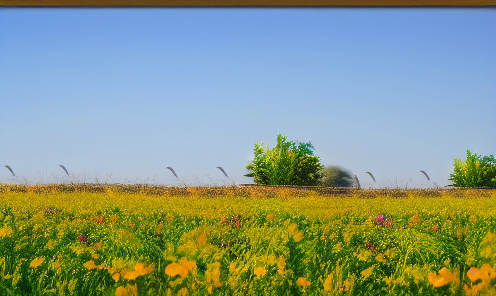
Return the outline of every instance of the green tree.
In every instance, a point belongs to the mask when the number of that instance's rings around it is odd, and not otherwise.
[[[255,144],[254,149],[255,158],[245,167],[251,172],[244,176],[253,177],[256,184],[271,185],[317,185],[321,175],[319,171],[324,167],[320,163],[320,158],[313,154],[313,147],[310,142],[306,143],[287,141],[287,137],[280,134],[277,135],[277,143],[275,147],[271,149],[259,142]]]
[[[467,150],[467,159],[463,161],[457,158],[454,159],[454,173],[450,174],[450,179],[455,183],[451,186],[459,187],[480,188],[496,188],[496,161],[493,155],[483,157],[474,153],[473,155],[470,150]]]
[[[348,170],[347,170],[340,166],[325,166],[321,171],[322,178],[320,179],[319,184],[326,187],[353,187],[354,181],[352,173]]]

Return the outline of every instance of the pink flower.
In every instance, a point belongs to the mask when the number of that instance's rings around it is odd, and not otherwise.
[[[380,223],[384,222],[384,215],[379,215],[375,218],[377,222],[382,222]]]
[[[78,239],[79,239],[80,242],[86,242],[87,241],[87,237],[83,235],[80,235]]]

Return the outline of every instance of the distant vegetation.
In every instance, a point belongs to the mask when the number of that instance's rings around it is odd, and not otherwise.
[[[262,143],[256,143],[254,149],[255,158],[246,167],[250,172],[246,177],[253,177],[256,184],[269,185],[302,185],[309,186],[318,185],[321,175],[320,171],[323,167],[318,156],[315,156],[313,152],[314,147],[310,142],[306,143],[290,141],[287,141],[287,137],[278,133],[276,146],[272,149],[270,149]]]
[[[327,187],[354,187],[354,179],[352,173],[342,167],[338,166],[325,166],[319,173],[323,176],[319,181],[319,185]]]
[[[454,163],[454,173],[450,174],[450,179],[455,183],[451,186],[459,187],[478,188],[496,188],[496,161],[493,155],[483,157],[474,153],[467,149],[467,157],[465,161],[455,158]]]

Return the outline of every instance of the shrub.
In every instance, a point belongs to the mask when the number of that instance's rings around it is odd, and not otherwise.
[[[320,185],[328,187],[353,187],[354,183],[353,175],[350,171],[343,168],[339,166],[328,166],[323,168],[320,172],[322,176],[319,182]]]
[[[321,176],[319,171],[324,167],[320,163],[320,158],[313,155],[313,147],[310,142],[306,143],[295,142],[291,141],[287,142],[287,137],[277,134],[277,144],[272,150],[260,143],[256,143],[254,147],[255,158],[245,167],[251,172],[244,176],[253,177],[256,184],[271,185],[317,185]]]
[[[451,186],[461,187],[478,188],[496,188],[496,161],[493,155],[483,157],[474,153],[473,155],[470,150],[467,150],[467,159],[463,161],[457,158],[454,159],[454,173],[450,174],[450,179],[455,183]]]

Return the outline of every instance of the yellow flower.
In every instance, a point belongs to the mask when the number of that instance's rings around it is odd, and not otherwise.
[[[129,284],[125,287],[121,286],[117,288],[116,292],[116,296],[137,296],[138,294],[137,289],[137,285],[129,285]]]
[[[82,265],[84,266],[84,267],[88,269],[92,269],[96,268],[96,266],[93,260],[91,260]]]
[[[54,270],[58,273],[60,272],[62,264],[61,265],[60,259],[57,259],[52,265],[52,269]]]
[[[494,234],[490,232],[489,233],[488,232],[482,242],[482,244],[489,243],[494,242],[492,241],[496,242],[496,234]]]
[[[233,262],[231,263],[230,264],[229,272],[231,273],[234,273],[236,269],[236,264],[237,263]]]
[[[435,287],[440,287],[445,285],[451,281],[454,280],[454,275],[445,267],[443,267],[439,272],[439,276],[434,273],[430,272],[428,276],[428,279],[431,284]]]
[[[297,280],[296,284],[301,286],[305,288],[306,287],[307,287],[311,284],[308,280],[307,281],[305,277],[301,277]]]
[[[254,273],[257,277],[258,278],[259,278],[267,273],[267,269],[266,271],[265,267],[258,267],[254,269]]]
[[[115,198],[115,196],[112,190],[110,189],[108,189],[106,190],[109,197],[114,198]]]
[[[303,238],[303,234],[300,232],[299,232],[295,234],[294,237],[294,241],[297,242],[301,241]]]
[[[324,290],[327,291],[331,291],[332,288],[333,276],[335,274],[331,273],[326,279],[324,282]]]
[[[334,253],[338,252],[342,250],[342,245],[340,241],[339,243],[338,243],[334,245],[332,250]]]
[[[9,228],[1,228],[0,231],[0,237],[6,237],[12,234],[13,234],[13,230]]]
[[[207,237],[205,232],[203,233],[198,237],[197,242],[199,247],[204,247],[207,243]]]
[[[101,269],[105,268],[105,264],[104,263],[100,265],[95,265],[95,262],[92,260],[89,261],[82,265],[86,268],[90,270],[93,269]]]
[[[52,240],[49,240],[46,245],[45,248],[49,249],[53,249],[56,244],[56,242]]]
[[[492,247],[488,246],[487,247],[483,249],[480,253],[481,256],[486,258],[490,258],[493,253]]]
[[[35,268],[40,266],[44,261],[44,258],[42,257],[40,257],[35,259],[30,263],[30,267],[31,267]]]
[[[186,287],[183,287],[182,289],[178,291],[177,296],[186,296],[188,293],[188,291]]]
[[[274,255],[270,255],[269,257],[268,255],[267,262],[268,264],[273,265],[271,264],[275,264],[277,263],[277,259]]]
[[[361,274],[365,279],[369,277],[373,272],[374,268],[374,266],[372,266],[362,271]]]
[[[289,234],[292,235],[296,234],[297,230],[297,224],[294,223],[288,226],[288,228]]]
[[[220,281],[220,262],[215,262],[211,264],[208,264],[207,268],[209,269],[206,272],[207,282],[213,282],[214,287],[218,287],[222,286],[221,282]]]
[[[274,219],[275,215],[272,213],[273,214],[268,214],[267,216],[267,220],[270,221],[272,221]]]
[[[284,271],[286,266],[285,258],[282,256],[281,256],[277,259],[277,263],[276,261],[278,268],[278,273],[282,275],[283,273],[284,275]]]

